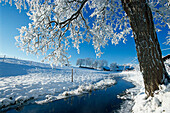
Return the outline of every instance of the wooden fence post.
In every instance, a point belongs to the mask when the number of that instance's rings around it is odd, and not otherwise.
[[[4,54],[3,63],[5,60],[6,54],[5,56]]]
[[[73,68],[72,70],[72,83],[73,81]]]

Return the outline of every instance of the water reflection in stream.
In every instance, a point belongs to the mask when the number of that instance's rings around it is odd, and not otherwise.
[[[105,89],[93,91],[92,92],[88,94],[84,94],[80,96],[76,96],[65,99],[59,100],[49,103],[41,105],[34,104],[30,105],[27,105],[22,108],[16,110],[16,109],[9,110],[7,113],[114,113],[118,108],[119,110],[121,103],[124,101],[122,100],[117,98],[117,95],[121,93],[127,89],[134,87],[135,86],[131,83],[126,81],[119,77],[118,77],[116,78],[115,78],[117,82],[114,86],[109,87]]]

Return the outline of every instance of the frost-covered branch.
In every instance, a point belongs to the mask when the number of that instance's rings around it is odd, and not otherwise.
[[[74,14],[71,15],[71,17],[64,21],[59,23],[60,24],[60,26],[63,25],[62,28],[63,28],[69,23],[73,20],[77,19],[77,17],[79,16],[80,13],[80,14],[82,9],[87,1],[87,0],[83,0],[82,2],[80,2],[81,4],[80,8]],[[69,0],[68,3],[71,3]],[[63,24],[64,24],[64,25]]]
[[[108,41],[110,41],[114,44],[118,44],[120,40],[126,41],[126,35],[130,34],[131,28],[129,22],[129,20],[122,7],[121,0],[53,0],[55,1],[47,0],[14,0],[12,3],[12,0],[8,1],[9,0],[0,0],[0,3],[5,3],[9,2],[10,4],[14,3],[18,9],[22,10],[22,7],[30,9],[27,14],[32,22],[27,25],[29,26],[24,26],[19,29],[20,35],[15,37],[17,41],[17,46],[24,50],[28,53],[31,53],[39,55],[41,54],[45,55],[43,60],[52,61],[53,64],[57,64],[60,62],[64,63],[68,62],[69,55],[67,54],[67,50],[72,46],[77,49],[79,54],[79,44],[85,41],[89,42],[92,41],[95,51],[97,56],[101,56],[102,53],[101,48],[108,44]],[[149,0],[148,2],[154,14],[155,22],[159,24],[155,25],[158,29],[157,25],[167,25],[169,26],[170,19],[169,3],[167,0]],[[158,21],[163,22],[160,24]]]
[[[153,17],[154,19],[156,29],[158,32],[162,30],[160,29],[164,27],[167,25],[169,30],[170,28],[170,1],[168,0],[149,0],[149,4],[153,13]],[[167,42],[164,42],[168,44],[169,44],[170,36],[169,32],[168,35],[166,38],[167,38]]]

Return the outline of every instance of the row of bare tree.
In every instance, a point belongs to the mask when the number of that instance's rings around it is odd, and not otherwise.
[[[95,60],[91,58],[87,58],[83,59],[77,59],[76,65],[79,65],[80,67],[83,66],[89,67],[97,69],[97,68],[101,68],[105,66],[108,66],[108,62],[105,60]]]

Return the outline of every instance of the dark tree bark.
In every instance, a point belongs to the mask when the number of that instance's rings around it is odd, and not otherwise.
[[[126,13],[130,20],[130,24],[133,31],[134,38],[136,46],[137,54],[140,67],[140,71],[142,72],[145,86],[145,91],[148,96],[153,96],[154,92],[154,91],[159,89],[159,84],[161,84],[165,82],[165,78],[168,78],[168,74],[167,73],[162,59],[162,55],[160,47],[155,30],[153,20],[152,13],[150,8],[147,3],[147,0],[121,0],[122,4],[123,7]]]

